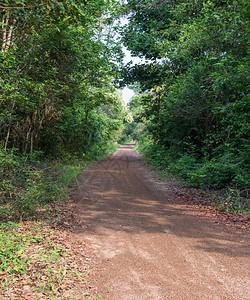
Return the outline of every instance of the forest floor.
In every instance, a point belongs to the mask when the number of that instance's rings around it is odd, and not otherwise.
[[[143,165],[140,155],[129,146],[123,146],[113,155],[95,164],[84,173],[77,196],[76,212],[83,225],[78,228],[78,239],[88,245],[88,250],[91,255],[91,266],[92,270],[87,277],[88,285],[96,288],[94,295],[100,294],[104,300],[177,299],[250,299],[249,230],[249,218],[245,215],[237,216],[217,211],[214,207],[209,204],[208,196],[199,190],[185,187],[175,180],[159,181],[154,178],[151,171]]]

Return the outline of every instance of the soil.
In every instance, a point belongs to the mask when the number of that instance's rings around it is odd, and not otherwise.
[[[151,173],[143,164],[139,154],[128,145],[120,148],[114,155],[93,165],[83,176],[78,195],[78,216],[84,225],[83,229],[79,229],[79,238],[88,243],[93,253],[92,274],[88,280],[90,284],[96,287],[103,300],[118,300],[214,299],[250,299],[249,256],[249,232],[245,222],[243,227],[232,226],[233,221],[228,218],[219,218],[211,209],[199,203],[207,196],[198,191],[189,190],[174,180],[162,183],[153,178]],[[197,198],[198,204],[191,198]]]

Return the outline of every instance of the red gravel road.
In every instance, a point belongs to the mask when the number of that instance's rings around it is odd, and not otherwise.
[[[211,219],[195,213],[190,206],[184,205],[177,200],[170,184],[164,190],[159,188],[150,177],[148,169],[144,168],[138,153],[132,150],[131,146],[123,146],[112,156],[93,165],[86,173],[81,186],[79,215],[85,225],[85,229],[80,236],[89,243],[95,254],[96,260],[93,283],[104,300],[122,300],[213,299],[250,299],[249,260],[248,233],[238,233],[222,224],[217,224]]]

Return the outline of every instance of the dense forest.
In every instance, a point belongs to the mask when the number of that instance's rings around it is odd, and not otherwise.
[[[146,63],[133,66],[128,65],[123,68],[124,83],[129,84],[135,89],[136,95],[129,105],[134,116],[134,122],[125,126],[125,132],[135,140],[139,140],[139,148],[150,163],[183,179],[193,186],[206,187],[214,189],[219,189],[228,187],[237,189],[243,197],[248,196],[249,178],[249,56],[248,48],[249,36],[249,2],[244,0],[232,1],[213,0],[209,1],[200,0],[194,1],[173,1],[151,0],[147,1],[127,0],[130,11],[128,24],[123,28],[123,35],[124,45],[135,55],[146,59]]]
[[[249,211],[249,49],[249,29],[250,5],[248,0],[8,0],[0,0],[0,265],[0,299],[95,299],[86,296],[92,287],[85,279],[91,259],[81,236],[73,239],[72,228],[85,231],[88,225],[77,222],[73,196],[80,184],[78,178],[85,180],[83,171],[92,163],[114,152],[119,144],[133,141],[145,160],[160,170],[160,176],[164,178],[174,177],[190,186],[201,188],[204,195],[212,194],[219,209],[225,214],[229,211],[245,217]],[[162,220],[164,214],[158,215],[164,204],[154,204],[157,210],[154,217],[150,218],[148,203],[143,215],[143,204],[151,198],[146,197],[136,208],[134,194],[120,197],[114,188],[110,194],[115,195],[115,201],[123,201],[134,204],[120,216],[132,221],[125,230],[127,236],[134,221],[137,234],[139,223],[150,223],[154,218]],[[136,94],[126,107],[119,90],[126,86],[132,88]],[[125,46],[133,56],[143,58],[140,64],[123,64]],[[98,216],[105,224],[109,223],[111,214],[120,215],[119,209],[106,213],[101,204]],[[219,251],[221,256],[225,239],[229,248],[229,237],[223,238],[221,247],[216,233],[213,252]],[[167,231],[177,235],[172,217],[179,209],[172,209]],[[145,231],[155,232],[164,224],[152,223]],[[239,251],[243,244],[235,244],[226,255]],[[204,240],[207,251],[207,236],[212,237],[210,231]],[[92,190],[97,189],[95,184],[88,183]],[[94,218],[91,210],[89,219]]]
[[[85,161],[111,152],[123,129],[121,142],[126,140],[126,136],[138,141],[138,147],[148,161],[159,168],[183,179],[191,185],[219,189],[227,187],[237,189],[243,197],[247,195],[249,181],[248,162],[249,142],[249,95],[248,90],[249,74],[248,70],[249,6],[248,1],[200,0],[187,1],[157,0],[145,0],[111,1],[97,0],[83,1],[27,0],[17,1],[0,1],[1,24],[0,79],[0,161],[1,195],[4,203],[14,203],[13,207],[30,209],[35,196],[38,203],[44,198],[50,198],[48,191],[52,187],[43,179],[48,177],[37,164],[43,164],[47,161],[80,159]],[[137,92],[129,105],[129,114],[117,89],[128,84]],[[135,56],[143,58],[146,63],[122,65],[122,43]],[[124,26],[118,20],[125,15],[128,21]]]
[[[121,6],[119,1],[105,1],[101,0],[85,1],[65,1],[45,0],[31,1],[27,0],[19,1],[0,1],[1,33],[0,74],[0,196],[10,209],[25,214],[41,203],[47,202],[52,197],[56,184],[52,187],[49,182],[58,181],[50,177],[55,173],[65,173],[65,167],[59,166],[64,170],[58,170],[58,166],[52,166],[57,169],[51,174],[46,174],[47,165],[42,168],[39,164],[58,159],[62,161],[76,159],[88,160],[104,155],[113,150],[124,119],[125,109],[121,95],[112,83],[117,76],[122,54],[121,47],[115,39],[115,23],[121,13]],[[74,173],[70,167],[68,173]]]
[[[86,153],[95,147],[105,145],[107,140],[112,140],[114,132],[119,129],[122,106],[121,98],[112,85],[112,81],[115,75],[117,67],[114,62],[121,54],[118,48],[112,39],[112,23],[116,13],[114,6],[110,12],[107,2],[99,1],[75,1],[37,1],[36,5],[33,1],[6,1],[10,7],[2,8],[1,55],[1,105],[0,136],[4,150],[16,148],[22,153],[29,153],[37,150],[42,151],[46,155],[53,155],[60,156],[67,153]]]

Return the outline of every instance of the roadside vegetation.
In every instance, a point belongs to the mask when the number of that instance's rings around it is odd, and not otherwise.
[[[86,299],[96,297],[88,288],[84,275],[88,268],[88,258],[84,249],[77,252],[77,242],[70,231],[75,221],[70,199],[77,187],[79,176],[90,163],[114,151],[118,143],[138,141],[138,148],[148,162],[164,172],[180,178],[190,186],[230,191],[219,204],[221,208],[236,212],[249,212],[249,89],[249,60],[247,46],[249,35],[249,1],[225,1],[213,0],[207,1],[129,0],[125,2],[116,0],[40,0],[35,2],[30,0],[1,0],[0,5],[0,269],[0,299],[34,298],[39,299]],[[146,64],[122,66],[122,41],[132,54],[146,59]],[[127,110],[116,87],[124,85],[132,85],[136,93]],[[122,15],[128,15],[128,24],[119,27],[118,19]],[[87,269],[78,269],[79,264]]]
[[[134,85],[137,94],[129,105],[135,121],[127,125],[125,130],[130,138],[138,140],[138,148],[148,162],[159,169],[183,180],[190,186],[215,190],[224,190],[226,195],[220,206],[234,212],[249,211],[249,64],[248,42],[249,38],[249,4],[246,0],[234,1],[166,1],[150,0],[142,2],[127,0],[130,11],[129,21],[123,30],[124,43],[133,54],[145,58],[148,62],[130,67],[129,63],[123,70],[124,83]],[[143,127],[140,137],[137,133],[139,126]],[[134,133],[128,132],[133,127]]]
[[[86,270],[79,268],[87,265],[85,249],[79,250],[78,254],[72,250],[77,248],[77,240],[72,239],[75,222],[74,215],[70,208],[70,199],[77,188],[79,174],[92,162],[117,149],[115,144],[125,115],[125,108],[120,94],[113,83],[117,75],[122,56],[121,48],[113,38],[115,33],[113,26],[121,11],[120,1],[64,1],[46,0],[36,1],[24,0],[20,1],[2,0],[0,5],[0,198],[0,299],[90,299],[96,296],[89,292],[85,279]]]
[[[77,189],[79,176],[92,161],[72,160],[56,160],[50,161],[40,160],[36,154],[22,155],[7,151],[2,154],[1,175],[0,234],[0,299],[7,299],[63,299],[94,299],[94,293],[89,289],[89,285],[86,281],[86,275],[89,269],[89,263],[86,251],[74,235],[74,230],[78,224],[74,214],[73,205],[70,200]]]
[[[75,240],[73,245],[72,241],[66,241],[73,236],[62,231],[59,232],[51,228],[40,222],[35,222],[19,223],[10,221],[1,224],[0,229],[1,260],[0,273],[1,286],[0,291],[0,299],[90,299],[88,286],[84,277],[88,271],[88,257],[77,246]],[[71,248],[74,247],[74,252]]]

